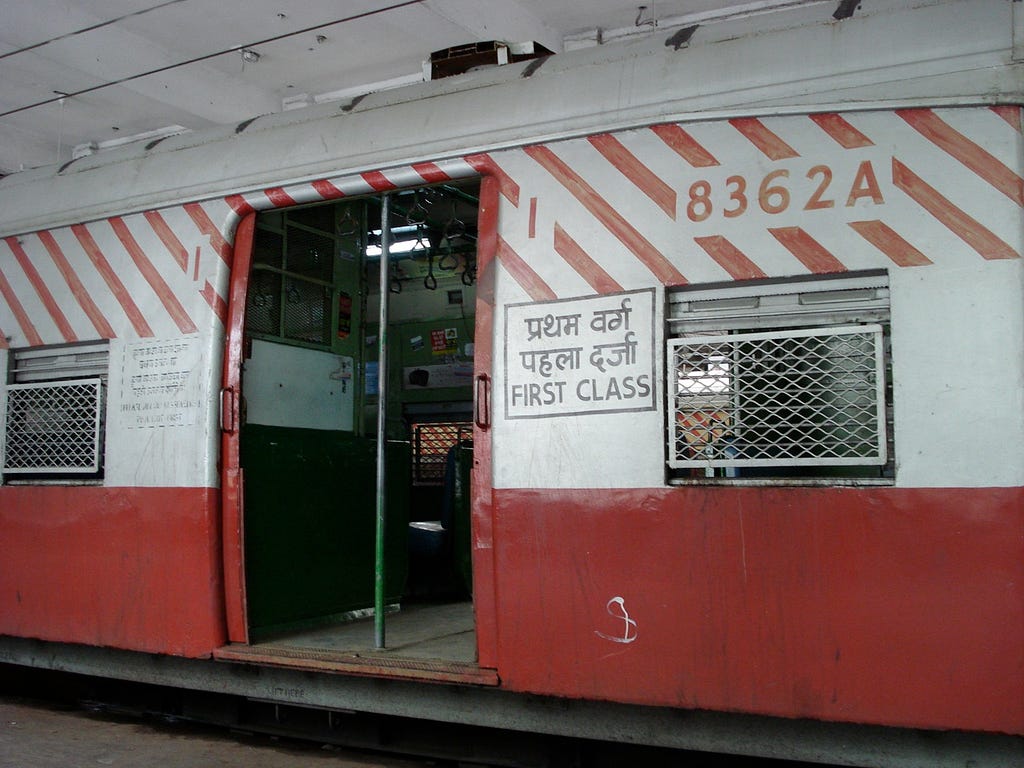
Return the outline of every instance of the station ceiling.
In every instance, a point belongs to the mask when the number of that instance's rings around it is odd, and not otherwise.
[[[646,4],[623,0],[249,0],[0,0],[0,174],[56,163],[133,140],[236,122],[259,115],[422,81],[432,53],[484,41],[535,42],[556,53],[581,47],[599,45],[692,24],[838,0],[647,0]]]

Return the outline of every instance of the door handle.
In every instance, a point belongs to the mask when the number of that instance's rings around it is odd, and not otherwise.
[[[233,434],[236,430],[235,390],[232,388],[223,388],[220,393],[220,424],[222,432],[229,434]]]
[[[490,413],[491,409],[490,396],[490,378],[486,373],[481,373],[476,375],[476,386],[474,408],[474,417],[475,425],[482,430],[487,430],[491,427]]]

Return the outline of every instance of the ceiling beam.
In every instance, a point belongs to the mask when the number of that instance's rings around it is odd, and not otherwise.
[[[274,111],[279,108],[279,103],[271,91],[256,87],[213,66],[200,62],[179,69],[173,67],[187,57],[172,53],[144,37],[115,26],[107,26],[85,35],[71,37],[10,59],[11,64],[23,55],[42,83],[36,102],[52,98],[55,92],[71,92],[82,89],[81,84],[88,79],[94,85],[120,80],[143,72],[170,67],[165,71],[117,85],[174,109],[181,117],[177,122],[200,124],[232,122],[243,117]],[[30,4],[17,3],[5,12],[14,28],[25,29],[40,28],[28,16],[38,17],[51,13],[60,19],[62,27],[85,28],[103,21],[100,17],[81,11],[78,5],[46,0],[38,0]],[[237,64],[240,73],[243,63],[239,56]]]

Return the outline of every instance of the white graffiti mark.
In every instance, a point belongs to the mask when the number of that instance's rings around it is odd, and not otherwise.
[[[622,636],[614,636],[595,630],[595,634],[602,638],[613,642],[626,644],[634,642],[638,636],[638,626],[636,621],[630,618],[629,614],[624,605],[624,598],[620,596],[615,596],[607,602],[606,609],[609,615],[624,622],[623,632]],[[613,610],[614,605],[617,609]]]

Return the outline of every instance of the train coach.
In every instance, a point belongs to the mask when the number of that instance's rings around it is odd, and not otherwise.
[[[892,2],[834,19],[834,3],[815,4],[526,61],[93,155],[0,179],[0,661],[235,694],[263,701],[683,747],[856,764],[1009,764],[1024,757],[1024,142],[1021,111],[1024,20],[1020,2]]]

